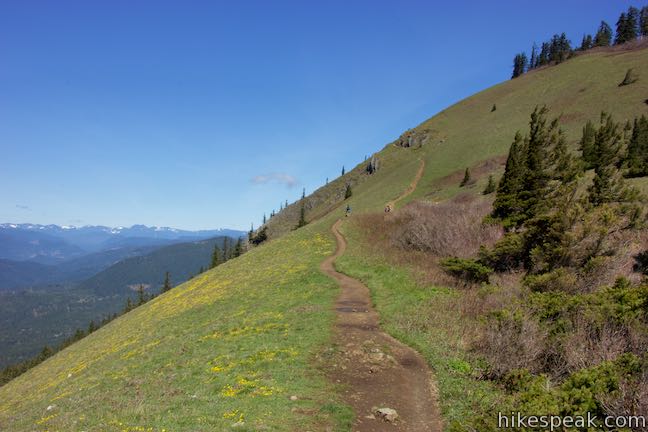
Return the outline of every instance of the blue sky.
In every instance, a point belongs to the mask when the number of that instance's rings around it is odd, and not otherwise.
[[[495,2],[355,1],[318,2],[249,1],[0,1],[0,222],[124,225],[139,223],[191,229],[225,227],[246,229],[286,199],[298,199],[304,186],[309,193],[340,172],[342,165],[349,167],[450,104],[510,77],[513,55],[564,30],[576,45],[585,32],[594,32],[602,18],[613,26],[620,12],[633,2],[619,1],[499,1]]]

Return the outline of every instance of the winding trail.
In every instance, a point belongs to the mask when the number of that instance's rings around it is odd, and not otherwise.
[[[389,206],[394,209],[395,204],[408,196],[413,193],[417,186],[424,173],[425,167],[425,161],[422,159],[420,159],[420,165],[415,177],[408,187],[403,193],[393,200],[388,202],[385,206]]]
[[[353,407],[356,417],[352,430],[356,432],[405,431],[410,432],[425,432],[440,431],[442,427],[436,399],[436,392],[431,372],[424,358],[414,350],[380,330],[378,313],[373,309],[368,288],[359,281],[336,271],[334,265],[336,259],[344,254],[347,244],[339,229],[342,220],[338,220],[331,229],[337,240],[336,252],[321,264],[321,271],[336,280],[342,289],[335,305],[337,318],[335,326],[335,341],[339,349],[329,372],[330,379],[345,386],[345,401]],[[376,414],[376,408],[395,408],[399,417],[391,423]],[[394,203],[408,195],[415,189],[424,167],[423,162],[416,177],[410,186]]]

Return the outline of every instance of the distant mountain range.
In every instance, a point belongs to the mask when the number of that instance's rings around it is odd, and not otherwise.
[[[130,227],[85,226],[81,227],[52,225],[2,223],[0,227],[0,259],[8,259],[16,261],[34,261],[46,264],[54,264],[90,253],[127,246],[129,247],[163,245],[182,241],[183,242],[225,236],[235,238],[246,234],[242,231],[227,229],[204,230],[194,231],[183,230],[167,227],[149,227],[145,225],[134,225]]]

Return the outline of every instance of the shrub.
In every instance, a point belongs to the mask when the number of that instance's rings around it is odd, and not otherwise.
[[[484,217],[490,210],[490,204],[482,200],[476,200],[469,202],[461,202],[453,201],[436,204],[417,202],[408,205],[395,214],[389,221],[391,242],[401,249],[405,249],[426,252],[438,257],[456,256],[466,258],[474,255],[482,244],[492,245],[502,234],[502,228],[495,225],[481,223]]]
[[[538,275],[529,275],[525,278],[524,283],[531,291],[538,292],[553,292],[557,291],[566,292],[573,292],[577,286],[578,282],[577,276],[564,268],[560,268],[550,272]]]
[[[442,259],[440,262],[441,267],[447,272],[452,275],[470,282],[481,283],[488,282],[489,275],[493,273],[493,269],[487,267],[472,259],[465,259],[454,257]]]
[[[463,187],[467,185],[471,180],[471,176],[469,168],[466,168],[463,179],[460,184],[460,187]]]
[[[496,243],[493,249],[489,250],[485,247],[481,247],[479,253],[481,262],[499,272],[515,269],[521,267],[523,263],[525,255],[525,242],[522,234],[510,232],[505,235]]]
[[[639,272],[645,275],[648,275],[648,250],[641,252],[635,256],[634,255],[635,263],[632,268],[635,272]]]
[[[628,69],[625,76],[623,80],[619,85],[619,87],[627,85],[634,83],[638,80],[638,75],[634,72],[633,68],[629,68],[631,69]]]
[[[496,184],[492,175],[489,175],[488,183],[487,184],[483,192],[482,193],[483,195],[487,195],[492,193],[495,192],[496,188]]]

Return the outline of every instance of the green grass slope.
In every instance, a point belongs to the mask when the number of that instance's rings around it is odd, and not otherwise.
[[[301,230],[289,231],[297,222],[298,210],[269,221],[274,240],[190,281],[113,322],[0,389],[0,430],[152,430],[227,430],[234,425],[242,430],[348,430],[349,412],[339,401],[339,389],[330,386],[318,365],[329,347],[333,314],[330,307],[338,291],[336,285],[319,272],[319,263],[335,248],[328,228],[343,212],[341,207],[320,218],[332,207],[346,178],[339,179],[318,190],[319,197],[308,206],[307,219],[319,219]],[[433,199],[453,193],[453,187],[439,182],[445,176],[486,159],[505,154],[516,130],[523,129],[534,105],[547,103],[555,114],[563,113],[568,136],[573,142],[578,138],[582,124],[589,118],[594,120],[604,108],[621,119],[648,112],[648,58],[646,50],[626,52],[601,52],[582,55],[556,67],[542,69],[491,88],[448,108],[414,130],[414,134],[428,132],[429,138],[421,149],[386,146],[379,154],[381,169],[372,175],[363,174],[364,163],[348,174],[357,180],[350,203],[355,212],[381,211],[386,202],[398,196],[412,180],[422,159],[426,160],[426,170],[417,190],[407,199],[424,198]],[[449,339],[458,335],[428,329],[399,318],[430,312],[420,306],[441,305],[450,292],[441,288],[418,286],[407,270],[392,267],[367,254],[351,224],[344,226],[350,239],[349,255],[340,264],[345,272],[367,280],[387,330],[420,349],[438,375],[443,412],[450,426],[489,392],[470,379],[470,367],[461,356],[462,346]],[[641,79],[629,87],[617,88],[628,67],[634,67]]]

